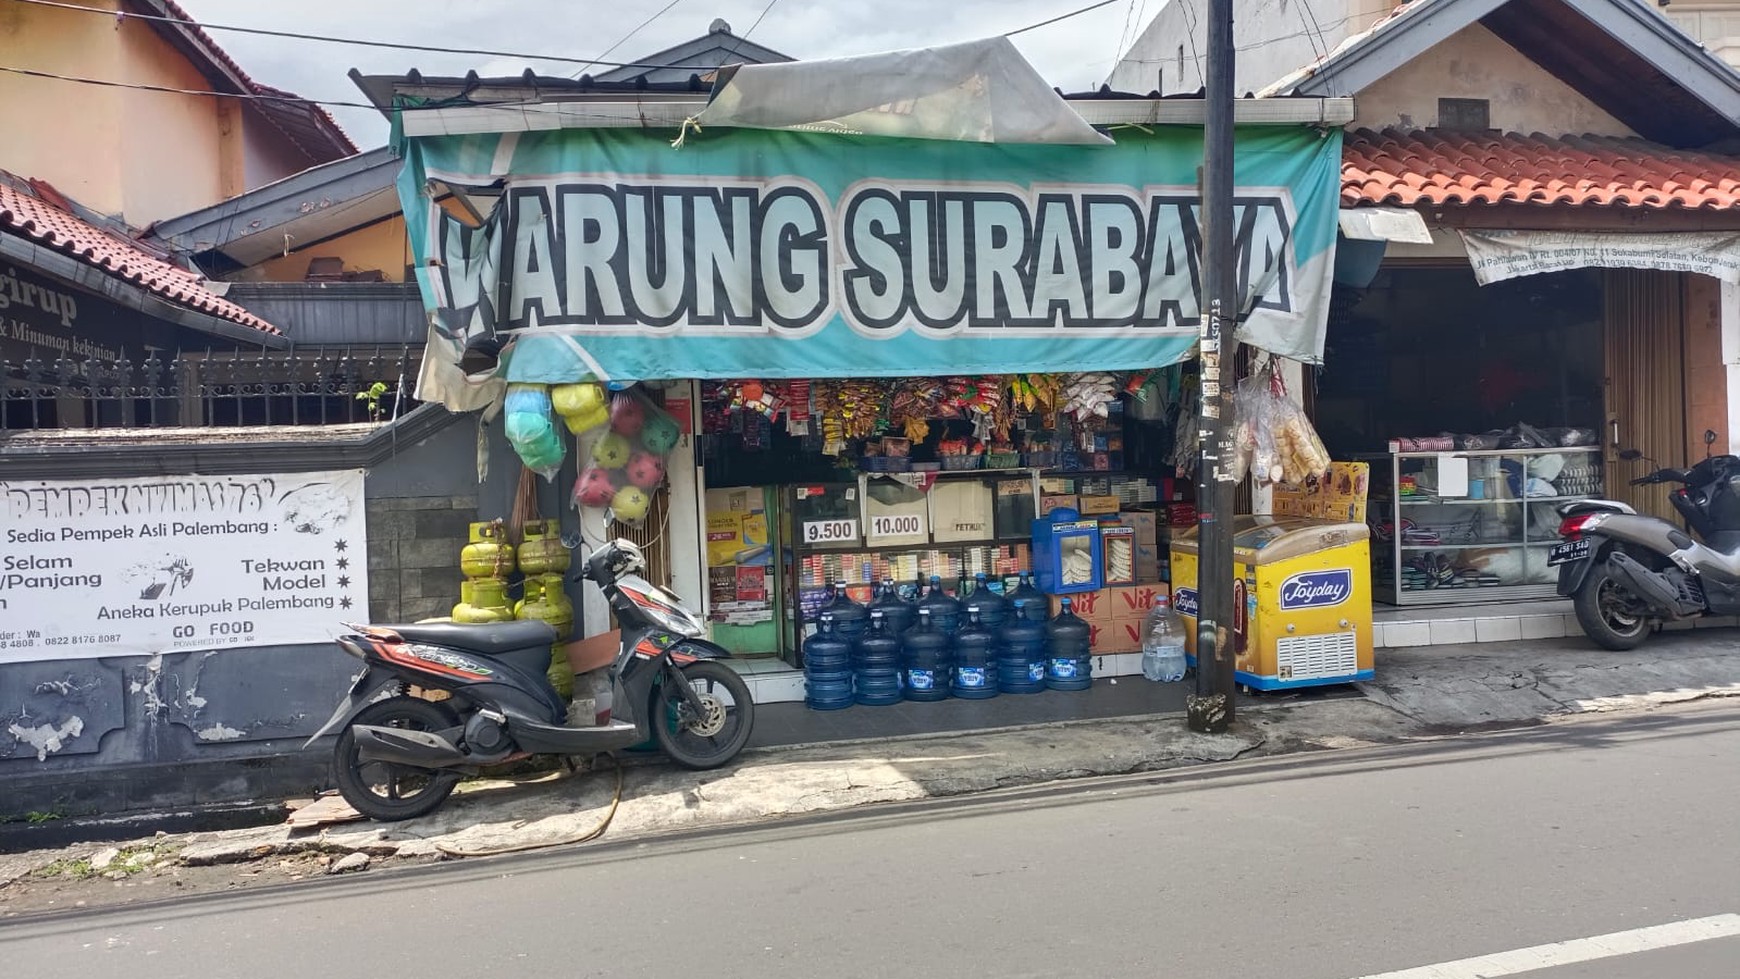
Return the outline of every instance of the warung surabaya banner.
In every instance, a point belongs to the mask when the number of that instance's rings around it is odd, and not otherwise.
[[[413,139],[401,183],[423,293],[437,330],[458,346],[514,336],[504,373],[511,380],[860,376],[1136,369],[1167,365],[1191,355],[1203,313],[1199,203],[1200,129],[1165,126],[1152,134],[1120,129],[1114,147],[1006,145],[739,130],[691,135],[679,150],[655,134],[616,129]],[[1303,361],[1320,361],[1336,230],[1340,135],[1296,126],[1241,130],[1237,154],[1237,260],[1245,341]],[[430,191],[439,185],[500,188],[485,221],[466,223]]]
[[[0,663],[329,641],[344,621],[367,617],[367,569],[363,471],[236,476],[173,476],[75,481],[0,481]]]

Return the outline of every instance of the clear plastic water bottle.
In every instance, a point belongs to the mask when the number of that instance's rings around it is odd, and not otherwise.
[[[1171,607],[1168,599],[1161,597],[1146,616],[1143,633],[1142,672],[1148,680],[1158,682],[1175,682],[1183,679],[1186,669],[1184,626],[1181,619]]]

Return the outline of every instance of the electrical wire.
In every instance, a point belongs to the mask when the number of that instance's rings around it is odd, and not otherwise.
[[[599,57],[607,57],[619,47],[635,36],[642,30],[679,4],[683,0],[672,0],[635,27],[603,52]],[[598,63],[597,61],[589,61],[578,70],[571,74],[570,78],[578,78],[584,73],[586,69]]]
[[[9,0],[15,3],[23,3],[115,18],[164,23],[208,31],[219,31],[305,41],[440,54],[461,54],[495,58],[506,58],[619,68],[651,68],[703,71],[716,70],[716,65],[668,65],[633,62],[616,62],[571,56],[417,44],[315,34],[193,21],[175,17],[127,12],[122,13],[55,0]]]
[[[0,66],[0,71],[25,76],[99,86],[172,94],[294,104],[314,104],[333,107],[361,108],[379,111],[380,107],[371,103],[336,100],[320,100],[291,95],[277,95],[261,93],[230,93],[206,90],[183,89],[167,86],[89,78],[11,66]]]
[[[1100,1],[1071,11],[1027,26],[1003,33],[1002,37],[1008,38],[1044,27],[1120,2],[1122,0],[1098,0]]]
[[[769,0],[769,1],[746,32],[737,41],[731,48],[730,55],[735,57],[739,52],[742,43],[746,42],[762,22],[779,0]]]

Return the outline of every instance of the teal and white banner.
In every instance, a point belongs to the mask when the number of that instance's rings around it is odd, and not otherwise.
[[[1201,231],[1196,175],[1201,162],[1201,130],[1166,126],[1152,133],[1117,130],[1115,147],[1011,145],[740,130],[694,133],[676,150],[664,136],[624,128],[410,139],[401,187],[422,292],[437,329],[457,345],[513,337],[503,372],[511,380],[869,376],[1142,369],[1190,357],[1202,317]],[[1238,280],[1247,305],[1241,329],[1246,342],[1306,361],[1320,361],[1337,223],[1341,137],[1297,126],[1241,129],[1236,157]],[[453,187],[500,188],[482,224],[464,222],[430,195],[431,179]]]

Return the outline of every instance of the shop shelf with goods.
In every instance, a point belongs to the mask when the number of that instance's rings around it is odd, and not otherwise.
[[[1593,446],[1480,450],[1406,451],[1394,443],[1391,452],[1377,459],[1371,512],[1374,598],[1391,605],[1457,605],[1550,598],[1556,595],[1557,573],[1547,565],[1548,551],[1559,540],[1557,507],[1566,502],[1597,497],[1603,492],[1600,448]]]

